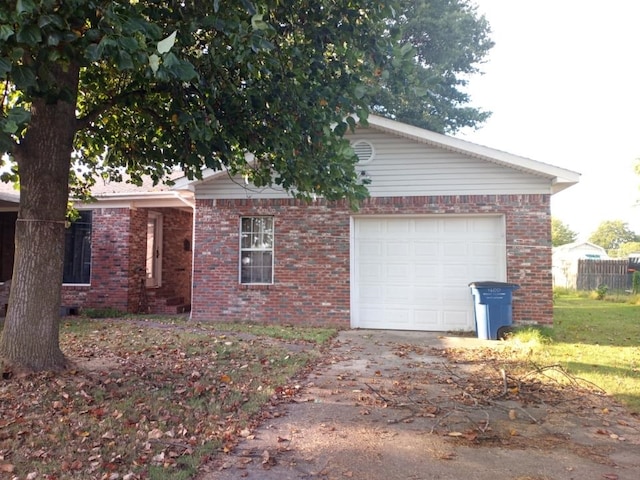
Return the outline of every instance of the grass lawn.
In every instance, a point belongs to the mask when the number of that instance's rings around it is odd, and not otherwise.
[[[273,415],[273,406],[296,392],[295,377],[320,357],[321,347],[337,333],[331,329],[192,324],[182,320],[166,321],[129,318],[97,320],[76,319],[65,322],[61,330],[61,346],[66,355],[78,363],[64,374],[43,373],[20,376],[3,367],[0,385],[0,478],[75,479],[155,479],[172,480],[193,478],[198,466],[212,455],[233,448],[239,437],[248,435],[252,425]]]
[[[559,364],[571,375],[596,385],[625,405],[633,412],[640,413],[640,306],[629,302],[591,299],[574,293],[557,295],[554,310],[554,329],[530,330],[526,329],[517,333],[511,341],[536,345],[528,352],[530,360],[539,365]]]

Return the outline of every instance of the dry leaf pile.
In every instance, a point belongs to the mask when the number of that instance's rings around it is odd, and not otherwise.
[[[42,373],[23,376],[5,369],[0,385],[0,477],[22,479],[74,479],[131,480],[149,478],[186,478],[214,453],[232,450],[242,432],[261,419],[270,415],[268,405],[277,403],[295,393],[296,389],[286,383],[309,364],[313,347],[291,351],[274,340],[257,337],[248,339],[231,334],[222,335],[206,328],[188,329],[148,325],[143,327],[124,321],[83,322],[64,329],[61,338],[62,349],[75,364],[63,374]]]

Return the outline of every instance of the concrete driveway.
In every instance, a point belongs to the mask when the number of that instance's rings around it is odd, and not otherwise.
[[[640,476],[640,421],[606,398],[568,398],[551,405],[498,398],[484,403],[470,388],[463,388],[471,375],[487,375],[487,382],[501,381],[499,375],[490,376],[480,365],[452,362],[442,355],[442,349],[496,346],[499,342],[481,341],[473,338],[447,337],[432,333],[352,330],[341,332],[323,361],[300,384],[300,392],[290,403],[274,407],[255,431],[243,432],[244,437],[236,451],[218,458],[204,469],[198,480],[226,480],[244,478],[269,480],[308,479],[351,479],[374,480],[404,479],[529,480],[576,479],[637,480]]]

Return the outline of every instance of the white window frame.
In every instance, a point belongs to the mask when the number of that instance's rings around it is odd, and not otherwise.
[[[275,234],[275,221],[273,216],[259,215],[254,216],[244,216],[240,217],[239,228],[239,249],[238,280],[241,285],[270,285],[274,283]],[[270,267],[271,277],[268,281],[254,281],[244,278],[243,270],[251,260],[254,253],[270,254],[271,263]],[[270,219],[270,232],[263,230],[253,231],[254,219]],[[252,229],[246,231],[242,228],[246,220],[250,220],[252,224]],[[242,241],[253,237],[252,246]],[[270,245],[264,243],[265,237],[268,238],[270,234]]]

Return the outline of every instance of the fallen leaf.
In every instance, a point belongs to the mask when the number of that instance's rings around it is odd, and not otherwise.
[[[6,463],[4,464],[0,464],[0,472],[9,473],[10,473],[14,472],[15,468],[16,467],[12,464],[8,464]]]
[[[262,454],[262,462],[263,468],[272,468],[270,467],[276,465],[276,460],[270,454],[268,450],[264,450]]]

